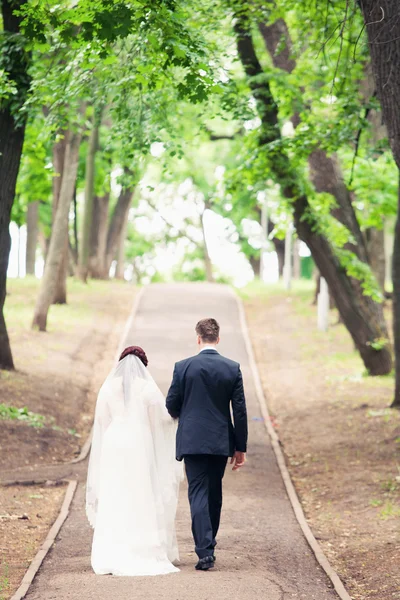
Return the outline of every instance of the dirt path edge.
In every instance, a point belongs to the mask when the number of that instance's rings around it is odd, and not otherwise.
[[[48,552],[52,546],[56,538],[69,514],[70,507],[77,487],[78,482],[74,480],[69,482],[61,509],[57,518],[47,535],[47,537],[34,558],[24,576],[20,586],[10,600],[22,600],[26,595],[34,579]]]
[[[265,426],[270,437],[272,445],[285,487],[297,521],[318,563],[323,569],[333,584],[334,588],[341,600],[352,600],[336,571],[332,567],[313,534],[307,522],[298,496],[291,479],[281,447],[281,443],[277,434],[271,423],[267,402],[263,389],[255,357],[247,323],[245,311],[242,300],[235,291],[231,288],[237,302],[239,314],[239,318],[255,386],[257,398],[259,402]]]

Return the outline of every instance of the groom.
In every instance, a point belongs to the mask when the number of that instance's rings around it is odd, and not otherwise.
[[[222,481],[229,456],[235,471],[244,465],[247,440],[247,418],[242,376],[239,364],[220,355],[216,348],[220,340],[219,335],[220,327],[215,319],[208,318],[200,321],[196,324],[197,342],[200,352],[195,356],[176,363],[172,383],[165,402],[169,413],[173,418],[179,418],[176,445],[177,460],[184,459],[189,487],[189,498],[195,547],[199,560],[196,566],[196,570],[207,570],[214,567],[215,557],[214,552],[222,505]],[[232,406],[234,425],[232,425],[230,407]]]

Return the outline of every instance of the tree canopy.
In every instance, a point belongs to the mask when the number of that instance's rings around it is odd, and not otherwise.
[[[326,280],[342,318],[371,374],[387,373],[392,369],[391,347],[382,309],[386,282],[384,236],[392,236],[398,203],[398,159],[388,118],[382,118],[381,103],[385,107],[385,90],[377,76],[379,55],[371,51],[367,1],[319,4],[313,2],[221,0],[168,0],[123,2],[80,0],[74,3],[36,0],[2,2],[2,56],[0,66],[2,133],[16,142],[7,155],[13,166],[11,176],[4,157],[0,172],[10,182],[1,198],[7,229],[9,218],[22,225],[29,203],[40,202],[40,225],[47,255],[45,276],[33,324],[45,329],[47,313],[67,273],[75,268],[81,277],[108,276],[111,263],[116,259],[138,277],[164,277],[152,265],[160,248],[185,240],[187,256],[176,267],[173,276],[192,278],[226,279],[225,274],[214,270],[207,235],[207,214],[218,215],[223,221],[224,236],[259,275],[260,256],[267,244],[277,252],[282,272],[284,236],[293,223],[296,235],[307,245],[320,272]],[[189,180],[186,202],[198,212],[177,224],[164,217],[163,231],[146,236],[136,222],[145,214],[168,214],[168,194]],[[10,351],[0,359],[3,366],[12,365]],[[383,21],[395,5],[388,0]],[[2,265],[4,302],[6,261]],[[267,232],[263,232],[266,207],[268,203]],[[7,232],[1,245],[7,253]]]

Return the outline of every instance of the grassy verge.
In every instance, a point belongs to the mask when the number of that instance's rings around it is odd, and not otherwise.
[[[58,331],[65,331],[72,326],[89,324],[93,318],[93,307],[96,303],[96,297],[101,302],[101,298],[107,298],[113,292],[119,289],[126,296],[126,292],[130,285],[117,281],[102,281],[92,280],[85,284],[77,280],[70,278],[68,284],[67,305],[52,305],[49,312],[48,325],[48,333],[54,333]],[[41,280],[28,276],[22,279],[9,279],[7,283],[7,297],[5,305],[5,316],[8,329],[12,333],[22,331],[30,331],[31,322]],[[131,292],[134,287],[130,287]]]

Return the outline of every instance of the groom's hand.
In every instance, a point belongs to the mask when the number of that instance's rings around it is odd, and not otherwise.
[[[233,465],[232,471],[233,470],[234,471],[239,469],[240,468],[245,464],[246,460],[246,455],[244,452],[236,451],[234,455],[231,459],[231,463],[229,464]]]

